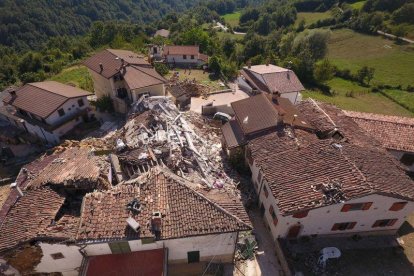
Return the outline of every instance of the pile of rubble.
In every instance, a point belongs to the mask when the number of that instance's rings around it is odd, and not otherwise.
[[[151,97],[140,99],[132,108],[127,122],[123,128],[113,135],[111,139],[116,139],[116,145],[120,166],[127,175],[127,178],[134,178],[147,171],[154,166],[165,166],[178,175],[203,188],[227,188],[234,190],[235,184],[233,178],[226,175],[221,153],[221,145],[219,133],[219,127],[210,126],[200,115],[193,113],[180,113],[169,97]]]
[[[208,86],[200,84],[194,79],[195,80],[184,79],[186,80],[181,81],[173,77],[172,77],[169,85],[167,88],[170,94],[177,98],[184,96],[191,97],[197,97],[202,96],[207,97],[208,93],[210,92],[210,88]]]

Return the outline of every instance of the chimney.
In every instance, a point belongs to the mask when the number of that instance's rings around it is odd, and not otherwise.
[[[273,91],[272,94],[272,101],[276,103],[278,102],[278,98],[280,97],[280,93],[277,91]]]
[[[153,212],[152,218],[151,221],[152,228],[154,232],[160,232],[161,230],[161,212]]]
[[[11,184],[10,187],[12,190],[13,188],[16,189],[20,196],[21,197],[24,195],[20,188],[19,187],[16,182],[15,182]]]
[[[15,90],[11,90],[10,92],[9,90],[9,93],[13,99],[14,98],[16,97],[16,91]]]
[[[251,62],[250,59],[247,63],[249,70],[251,67]]]
[[[103,69],[103,64],[101,63],[99,63],[100,69],[101,73],[102,72],[104,68]]]

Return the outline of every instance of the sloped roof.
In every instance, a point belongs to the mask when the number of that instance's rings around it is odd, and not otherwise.
[[[134,52],[125,50],[106,49],[102,51],[85,60],[83,63],[85,66],[106,78],[110,78],[121,70],[122,63],[121,59],[123,59],[125,63],[124,64],[134,65],[138,65],[150,67],[149,63],[143,58],[139,56]],[[100,69],[100,64],[104,65],[103,66],[103,70]]]
[[[68,99],[87,96],[91,94],[91,93],[79,88],[53,81],[43,81],[45,82],[30,83],[25,85],[16,91],[16,97],[9,94],[4,96],[3,101],[6,103],[34,114],[42,118],[46,118],[64,104]]]
[[[231,103],[231,105],[235,113],[235,115],[242,130],[245,135],[248,135],[258,131],[260,131],[271,128],[276,127],[278,123],[278,118],[279,118],[277,110],[273,107],[272,103],[268,100],[264,94],[261,94]]]
[[[248,67],[244,67],[242,70],[242,74],[260,90],[267,92],[278,92],[282,94],[284,93],[295,92],[305,90],[302,84],[296,75],[292,70],[284,68],[269,64],[270,65],[259,65]],[[262,82],[254,73],[260,75],[263,80]]]
[[[21,243],[26,242],[39,237],[46,237],[67,238],[64,232],[58,231],[55,227],[51,225],[51,220],[54,219],[65,199],[65,197],[48,188],[44,188],[25,192],[24,196],[19,198],[9,212],[0,228],[0,251],[14,247]]]
[[[210,234],[241,231],[251,228],[240,220],[179,181],[154,167],[150,172],[136,180],[121,184],[106,192],[94,192],[85,196],[80,229],[77,238],[79,240],[116,239],[154,237],[151,227],[148,223],[151,219],[153,212],[161,212],[162,216],[160,239],[168,239]],[[130,202],[135,198],[139,199],[143,210],[138,214],[134,214],[124,208]],[[127,217],[132,217],[142,226],[137,234],[126,223]]]
[[[387,149],[389,149],[401,151],[414,152],[414,118],[376,114],[351,111],[344,111],[346,115],[353,119],[359,126],[382,143]]]
[[[199,46],[193,45],[189,46],[179,45],[170,45],[164,47],[164,55],[193,55],[197,56],[199,53]]]
[[[222,133],[226,143],[226,147],[229,149],[233,148],[238,147],[245,144],[247,141],[243,134],[242,130],[240,128],[239,124],[236,119],[233,118],[228,122],[224,124],[221,128]]]
[[[122,73],[125,81],[131,90],[136,89],[142,88],[154,85],[166,83],[168,81],[161,76],[152,68],[147,68],[135,66],[131,66],[126,68],[125,72]]]

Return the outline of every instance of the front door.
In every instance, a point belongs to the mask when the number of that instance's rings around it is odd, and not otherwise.
[[[289,232],[288,233],[287,238],[292,239],[296,239],[298,236],[302,227],[301,226],[300,224],[296,224],[298,225],[294,225],[289,228]]]

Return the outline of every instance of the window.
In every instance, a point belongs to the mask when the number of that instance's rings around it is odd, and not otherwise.
[[[276,226],[278,222],[278,220],[273,207],[271,204],[269,208],[269,212],[271,215],[273,220],[273,224]]]
[[[200,261],[200,252],[198,251],[191,251],[187,253],[188,259],[188,263],[196,263]]]
[[[65,112],[62,108],[58,110],[58,113],[60,117],[64,116],[65,114]]]
[[[373,228],[378,227],[387,227],[392,226],[396,223],[397,219],[386,219],[384,220],[377,220],[372,226]]]
[[[118,88],[117,91],[117,97],[123,99],[127,97],[127,92],[126,88]]]
[[[187,55],[183,55],[183,59],[187,59]]]
[[[401,157],[400,162],[407,166],[412,166],[414,163],[414,154],[408,153],[406,153]]]
[[[62,259],[64,258],[64,255],[63,254],[59,252],[60,253],[54,253],[49,255],[55,260]]]
[[[127,241],[123,242],[117,242],[109,243],[109,246],[111,250],[112,254],[128,253],[132,251],[131,250]]]
[[[371,207],[372,203],[373,202],[370,202],[366,203],[361,203],[349,204],[345,204],[341,210],[341,212],[355,211],[362,210],[367,210]]]
[[[391,206],[389,210],[392,211],[397,211],[401,210],[406,206],[407,202],[397,202],[395,203]]]
[[[266,185],[264,185],[263,188],[264,193],[266,198],[267,198],[269,193],[268,192]]]
[[[191,59],[193,60],[194,59],[194,55],[191,55]]]
[[[356,222],[346,222],[344,223],[335,223],[332,228],[331,230],[334,231],[338,230],[340,231],[349,230],[354,228],[356,224]]]
[[[83,99],[79,99],[78,102],[79,107],[85,106],[84,105]]]
[[[251,156],[251,151],[252,150],[248,149],[246,151],[246,157],[250,166],[251,165],[253,164],[252,154]]]
[[[307,210],[305,211],[293,214],[293,217],[296,218],[303,218],[307,216],[309,211],[310,210]]]

